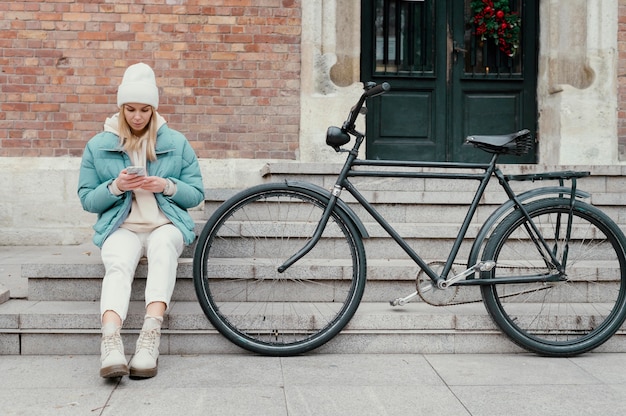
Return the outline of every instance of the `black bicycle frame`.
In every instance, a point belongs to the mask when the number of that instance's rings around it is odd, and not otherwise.
[[[556,281],[563,278],[565,271],[565,263],[561,263],[550,248],[522,203],[509,185],[509,180],[526,180],[559,179],[562,185],[563,179],[571,179],[573,184],[570,193],[572,208],[576,196],[575,181],[577,177],[587,176],[589,172],[552,172],[544,174],[505,176],[496,164],[499,154],[494,153],[490,162],[486,164],[445,162],[417,162],[366,160],[357,159],[359,148],[365,138],[363,134],[353,130],[349,132],[357,137],[352,150],[339,150],[348,153],[345,163],[337,179],[322,217],[311,239],[296,253],[277,269],[281,273],[309,252],[317,243],[343,189],[349,192],[408,255],[429,277],[436,285],[445,280],[451,269],[487,186],[493,175],[497,178],[509,199],[514,205],[528,219],[529,234],[537,248],[541,253],[545,260],[558,273],[537,275],[497,278],[498,284]],[[476,180],[480,182],[467,213],[440,275],[434,271],[356,188],[349,180],[349,177],[429,178],[434,179],[465,180]],[[353,170],[353,166],[405,168],[426,168],[484,170],[484,173],[457,173],[435,172],[401,171]],[[454,283],[458,285],[477,285],[492,284],[496,279],[468,279]],[[571,230],[571,210],[567,233],[567,239]]]

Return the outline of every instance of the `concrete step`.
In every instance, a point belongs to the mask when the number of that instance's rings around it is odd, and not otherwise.
[[[0,304],[7,302],[10,298],[10,290],[4,286],[5,285],[0,284]]]
[[[28,278],[28,299],[32,301],[96,301],[100,299],[101,284],[105,269],[98,256],[77,257],[70,262],[46,263],[36,263],[22,265],[22,277]],[[414,292],[420,268],[410,259],[393,259],[383,246],[378,250],[387,258],[367,259],[367,283],[363,300],[367,302],[387,302]],[[177,280],[172,299],[176,301],[197,301],[193,279],[193,258],[180,258],[177,273]],[[240,258],[229,258],[224,260],[214,259],[212,273],[209,277],[222,277],[240,273],[252,274],[250,259]],[[131,301],[144,299],[145,285],[148,268],[147,262],[143,259],[137,268],[131,292]],[[594,285],[593,291],[587,289],[582,286],[588,284],[583,282],[578,294],[587,294],[590,299],[580,298],[575,301],[597,301],[603,292],[612,296],[614,288],[606,282],[602,285]],[[456,301],[481,300],[478,287],[457,287]],[[584,274],[590,276],[602,276],[603,262],[598,260],[591,262],[578,262],[577,267],[586,269]],[[290,277],[297,277],[300,269],[303,276],[310,276],[311,263],[303,260],[290,268]],[[323,266],[332,264],[331,260],[317,259],[315,264],[322,274]],[[465,266],[460,264],[453,267],[453,274],[458,274],[465,270]]]
[[[521,352],[520,348],[504,337],[492,322],[482,304],[478,303],[441,307],[436,307],[420,303],[409,304],[401,308],[391,308],[388,304],[363,302],[351,321],[337,337],[315,351],[321,353],[484,353]],[[94,354],[99,351],[100,333],[98,302],[38,302],[22,300],[12,300],[0,306],[0,354],[21,354],[28,355],[51,354]],[[243,353],[242,349],[232,344],[214,329],[203,314],[197,302],[173,302],[163,326],[161,354],[176,354]],[[142,301],[131,302],[129,314],[123,332],[126,354],[132,354],[136,337],[142,322],[144,311]],[[626,331],[622,330],[597,351],[626,352]]]
[[[429,202],[419,201],[419,196],[412,194],[404,197],[399,196],[403,199],[392,200],[391,198],[372,193],[369,197],[376,208],[390,223],[415,223],[419,224],[440,223],[461,224],[466,215],[470,200],[466,205],[451,204],[453,202],[445,202],[445,198],[440,202],[435,201]],[[202,210],[192,212],[192,217],[199,223],[203,223],[224,201],[220,199],[214,200],[208,197]],[[348,195],[342,198],[355,212],[363,222],[370,222],[374,224],[373,218],[357,203]],[[485,204],[479,207],[475,220],[476,224],[481,224],[501,203]],[[445,217],[442,217],[442,211],[445,207]],[[445,194],[452,198],[453,194]]]
[[[101,284],[104,273],[104,267],[98,257],[78,258],[70,263],[26,264],[22,266],[22,277],[28,278],[28,299],[32,301],[98,301],[100,297]],[[385,302],[412,293],[415,289],[415,281],[420,268],[410,260],[368,259],[368,269],[366,290],[363,300],[368,301]],[[193,281],[193,258],[180,258],[176,284],[172,299],[176,301],[197,301]],[[148,266],[143,260],[138,266],[133,284],[131,295],[132,300],[144,299],[145,283]],[[462,288],[462,292],[475,297],[479,295],[476,288]]]

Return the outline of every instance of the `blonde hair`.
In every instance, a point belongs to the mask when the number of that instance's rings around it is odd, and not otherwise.
[[[138,137],[134,135],[124,115],[124,106],[121,107],[119,115],[118,128],[121,146],[126,152],[141,151],[142,147],[142,142]],[[151,105],[152,112],[150,120],[148,123],[147,134],[146,159],[150,161],[154,161],[157,159],[156,154],[157,123],[156,118],[156,110]]]

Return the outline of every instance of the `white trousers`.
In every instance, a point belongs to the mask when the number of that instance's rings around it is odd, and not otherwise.
[[[101,249],[101,255],[105,270],[105,275],[103,280],[100,306],[101,316],[108,310],[116,312],[124,322],[128,312],[132,284],[137,266],[142,257],[147,257],[148,263],[148,269],[145,292],[145,302],[146,306],[153,302],[164,302],[168,308],[174,288],[178,259],[182,252],[184,245],[183,235],[173,224],[167,224],[147,233],[136,233],[127,229],[119,228],[106,239]]]

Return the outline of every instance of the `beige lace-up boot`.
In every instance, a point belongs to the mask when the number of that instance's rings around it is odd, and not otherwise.
[[[128,364],[124,353],[124,349],[120,333],[121,328],[113,323],[107,323],[102,328],[101,355],[101,361],[100,376],[104,378],[121,377],[129,374]]]
[[[136,351],[130,363],[130,377],[135,378],[149,378],[157,375],[157,370],[161,330],[161,326],[163,318],[146,315],[140,335],[136,345]]]

